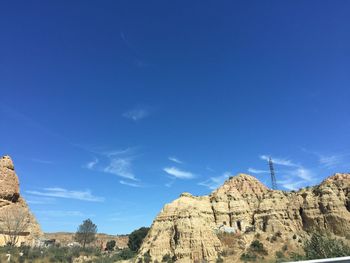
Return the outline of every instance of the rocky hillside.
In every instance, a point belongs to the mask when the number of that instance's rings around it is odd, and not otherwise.
[[[25,218],[26,222],[26,227],[20,234],[20,239],[18,245],[22,242],[24,242],[29,245],[33,245],[36,239],[42,235],[39,225],[34,217],[31,213],[25,201],[20,194],[19,183],[17,175],[16,175],[13,163],[9,156],[5,156],[0,159],[0,246],[3,245],[6,239],[5,235],[7,231],[6,224],[9,220],[6,218],[20,217]]]
[[[161,262],[165,254],[179,262],[215,262],[220,257],[226,258],[226,262],[236,262],[242,254],[247,252],[253,240],[260,240],[267,250],[266,255],[274,255],[276,251],[289,249],[293,251],[300,251],[302,242],[311,232],[316,231],[330,232],[338,236],[343,236],[350,232],[350,174],[336,174],[325,180],[319,185],[302,189],[297,192],[288,192],[270,189],[265,186],[254,177],[246,174],[240,174],[227,180],[223,185],[208,196],[194,196],[188,193],[184,193],[176,200],[165,206],[154,221],[151,228],[140,249],[139,258],[149,254],[153,261]]]

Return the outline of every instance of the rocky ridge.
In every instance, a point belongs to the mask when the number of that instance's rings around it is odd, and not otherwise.
[[[272,248],[280,246],[275,243],[269,246],[269,242],[279,237],[280,241],[296,249],[301,246],[301,238],[306,238],[310,232],[317,231],[330,232],[341,237],[350,231],[350,174],[336,174],[326,179],[319,185],[302,189],[297,192],[289,192],[269,189],[251,175],[240,174],[229,179],[220,187],[207,196],[193,196],[189,193],[185,193],[171,203],[166,205],[155,219],[149,232],[143,243],[138,257],[142,258],[146,253],[151,256],[152,262],[156,261],[161,262],[164,256],[168,255],[178,262],[215,262],[219,256],[227,254],[225,240],[221,237],[226,233],[232,236],[232,244],[237,243],[233,252],[233,258],[237,258],[247,250],[251,241],[258,236],[266,246]],[[227,262],[234,262],[233,259]]]
[[[5,235],[4,230],[2,231],[5,221],[6,221],[5,216],[15,210],[25,217],[28,221],[27,228],[20,235],[19,243],[24,242],[29,245],[33,245],[36,239],[42,235],[40,227],[35,218],[30,211],[25,201],[20,194],[19,181],[17,176],[15,172],[14,164],[9,156],[3,156],[0,160],[0,246],[4,245],[5,239]]]

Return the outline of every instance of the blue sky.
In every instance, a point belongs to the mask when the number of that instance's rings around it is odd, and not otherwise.
[[[45,231],[75,231],[81,221],[89,217],[98,225],[99,231],[114,234],[127,233],[141,226],[149,226],[164,204],[176,198],[184,191],[199,195],[208,194],[229,176],[241,172],[250,173],[269,186],[270,182],[266,158],[271,155],[275,161],[277,181],[280,189],[297,189],[302,186],[315,184],[335,172],[348,172],[350,167],[350,73],[350,32],[349,1],[279,1],[12,1],[2,3],[0,9],[0,153],[12,155],[21,184],[21,190]]]

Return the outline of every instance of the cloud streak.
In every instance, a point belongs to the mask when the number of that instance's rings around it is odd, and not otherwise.
[[[266,170],[261,170],[253,168],[248,168],[248,170],[246,170],[250,173],[257,174],[263,174],[270,173],[270,171]]]
[[[130,158],[123,158],[120,157],[111,159],[110,164],[103,169],[104,172],[114,174],[121,177],[132,180],[136,181],[137,180],[135,176],[132,171],[132,167],[131,160]]]
[[[193,173],[186,171],[181,170],[175,167],[167,167],[162,170],[164,171],[168,174],[176,178],[183,179],[192,179],[196,176]]]
[[[175,157],[168,157],[168,161],[169,160],[173,162],[178,164],[182,164],[183,162],[177,158]]]
[[[99,160],[97,158],[92,161],[87,163],[84,167],[86,167],[86,168],[91,170],[98,164]]]
[[[135,108],[137,109],[133,109],[125,112],[121,115],[125,118],[130,119],[134,121],[138,121],[147,117],[150,115],[150,112],[147,110],[143,108]]]
[[[119,177],[130,180],[134,181],[138,181],[138,180],[133,172],[133,164],[134,156],[132,148],[127,148],[122,150],[102,151],[104,152],[93,151],[94,154],[99,155],[99,159],[96,158],[83,166],[85,168],[106,173],[113,174]]]
[[[285,189],[290,190],[297,190],[304,186],[305,185],[305,181],[304,180],[300,180],[296,181],[291,179],[286,179],[288,180],[281,180],[277,181],[278,184],[283,186]]]
[[[125,180],[120,180],[119,182],[120,184],[133,187],[138,188],[142,187],[141,185],[136,183],[124,181]]]
[[[334,168],[342,164],[344,160],[343,159],[343,155],[327,155],[329,156],[323,155],[319,155],[319,161],[321,165],[325,167],[331,169],[329,168]]]
[[[307,168],[302,165],[295,162],[289,159],[273,157],[271,157],[273,162],[275,165],[284,166],[283,170],[279,170],[276,174],[276,177],[280,180],[277,180],[278,185],[279,185],[286,189],[291,190],[295,190],[299,188],[310,184],[315,182],[316,175],[312,170]],[[267,170],[262,170],[253,168],[249,168],[248,171],[255,174],[267,174],[271,171]],[[258,158],[265,161],[269,161],[269,155],[262,155]]]
[[[88,190],[85,191],[69,190],[63,188],[56,187],[52,188],[45,188],[41,191],[31,191],[29,190],[25,192],[28,194],[39,196],[52,197],[70,199],[93,202],[103,202],[105,198],[95,196]]]
[[[274,164],[283,166],[294,167],[298,167],[301,166],[297,164],[288,159],[279,158],[271,157]],[[269,159],[270,157],[266,155],[262,155],[261,154],[260,159],[267,161],[269,161]]]
[[[212,190],[214,190],[216,189],[224,183],[232,174],[228,172],[225,172],[223,175],[215,177],[211,177],[208,179],[202,182],[198,183],[198,185],[204,186]]]

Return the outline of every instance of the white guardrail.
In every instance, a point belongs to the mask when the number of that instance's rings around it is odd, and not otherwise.
[[[288,263],[292,263],[324,263],[350,263],[350,256],[348,256],[346,257],[332,258],[328,259],[320,259],[314,260],[298,261],[293,261]]]

